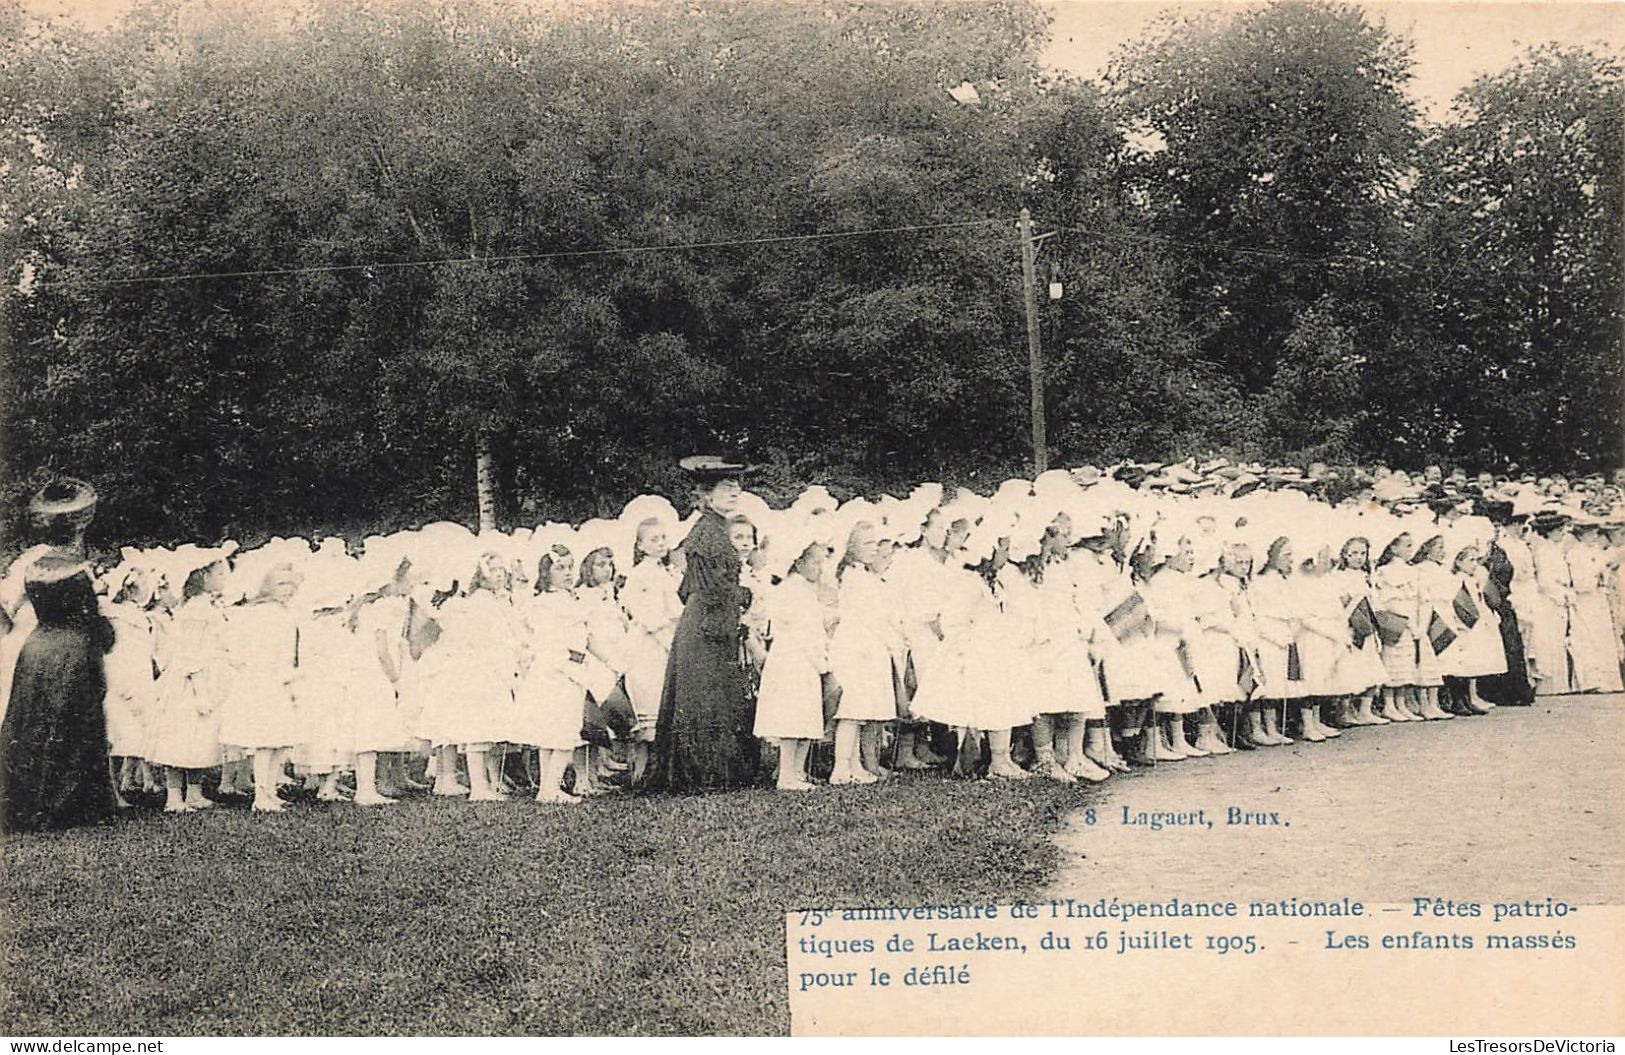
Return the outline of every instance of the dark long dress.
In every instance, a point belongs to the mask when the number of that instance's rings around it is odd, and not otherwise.
[[[1517,614],[1512,599],[1514,570],[1503,549],[1497,544],[1492,544],[1485,561],[1490,583],[1485,597],[1500,619],[1500,630],[1508,666],[1507,674],[1478,678],[1478,692],[1487,701],[1502,705],[1532,705],[1535,694],[1528,680],[1526,656]]]
[[[113,643],[113,627],[99,612],[89,573],[68,557],[45,556],[29,569],[24,585],[38,622],[19,653],[4,721],[0,725],[0,831],[25,832],[59,829],[100,822],[116,814],[116,802],[109,771],[104,706],[106,687],[103,657]]]
[[[695,524],[684,545],[688,564],[679,591],[685,606],[675,632],[666,672],[646,788],[652,791],[689,792],[742,787],[755,782],[760,753],[753,735],[754,714],[741,661],[741,613],[747,598],[740,584],[741,565],[722,516],[707,510]]]

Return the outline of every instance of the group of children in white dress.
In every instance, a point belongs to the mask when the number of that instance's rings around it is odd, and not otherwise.
[[[994,778],[1102,781],[1130,766],[1338,736],[1349,727],[1487,713],[1474,680],[1508,672],[1498,602],[1483,563],[1493,542],[1510,562],[1531,677],[1541,692],[1620,691],[1619,526],[1603,522],[1547,534],[1494,525],[1482,517],[1356,498],[1333,507],[1292,489],[1189,495],[1056,471],[1003,484],[991,498],[924,484],[906,498],[839,502],[816,486],[779,511],[747,492],[729,525],[745,566],[739,661],[756,676],[755,735],[777,749],[777,788],[795,792],[815,787],[814,748],[832,741],[829,784],[874,784],[897,770],[953,766]],[[513,794],[515,772],[533,771],[538,802],[561,803],[640,781],[654,736],[673,633],[682,613],[683,523],[666,499],[642,495],[614,519],[481,535],[450,523],[367,539],[356,554],[341,541],[276,540],[244,553],[230,545],[130,551],[101,577],[117,640],[106,662],[108,744],[120,790],[161,788],[171,813],[209,808],[214,796],[251,795],[254,810],[283,810],[283,786],[308,781],[318,798],[384,806],[428,779],[434,793],[492,802]],[[0,591],[15,627],[0,642],[0,690],[28,622],[17,593]],[[1466,693],[1442,699],[1446,678],[1465,679]]]

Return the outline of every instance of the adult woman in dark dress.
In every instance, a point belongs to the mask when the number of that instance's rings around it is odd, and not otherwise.
[[[0,831],[21,832],[52,830],[105,821],[116,813],[116,799],[109,774],[104,703],[106,685],[103,658],[113,643],[112,625],[99,613],[89,568],[84,562],[83,533],[93,514],[96,497],[87,483],[61,479],[47,486],[33,501],[31,510],[53,549],[33,562],[25,574],[25,588],[37,621],[17,660],[4,721],[0,725]]]
[[[738,503],[742,467],[714,458],[687,458],[680,464],[696,481],[701,514],[682,546],[687,559],[679,594],[684,604],[669,657],[646,786],[651,791],[692,792],[748,786],[756,781],[760,752],[753,735],[754,713],[741,660],[741,614],[749,599],[740,584],[741,567],[738,552],[730,541],[727,521]]]
[[[1479,694],[1488,702],[1501,705],[1528,706],[1534,702],[1534,691],[1528,679],[1526,653],[1513,596],[1514,568],[1499,540],[1491,544],[1485,562],[1490,582],[1487,599],[1500,620],[1500,632],[1507,659],[1507,673],[1478,679]],[[1477,512],[1489,518],[1501,530],[1511,522],[1513,508],[1511,502],[1485,501],[1480,503]],[[1532,584],[1519,583],[1518,590],[1532,589]]]

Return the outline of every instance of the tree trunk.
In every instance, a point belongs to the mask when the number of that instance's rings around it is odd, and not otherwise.
[[[490,432],[482,427],[476,435],[476,462],[479,528],[481,532],[497,530],[497,500],[496,495],[497,487]]]

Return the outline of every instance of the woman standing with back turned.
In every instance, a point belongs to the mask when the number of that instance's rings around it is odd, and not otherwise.
[[[28,566],[24,585],[38,622],[22,646],[11,681],[9,702],[0,729],[0,830],[11,832],[44,831],[102,822],[116,814],[116,799],[109,769],[104,701],[106,692],[104,657],[114,641],[112,625],[100,614],[89,568],[85,561],[83,536],[95,510],[96,494],[86,483],[64,478],[48,485],[31,502],[31,513],[52,549]]]

